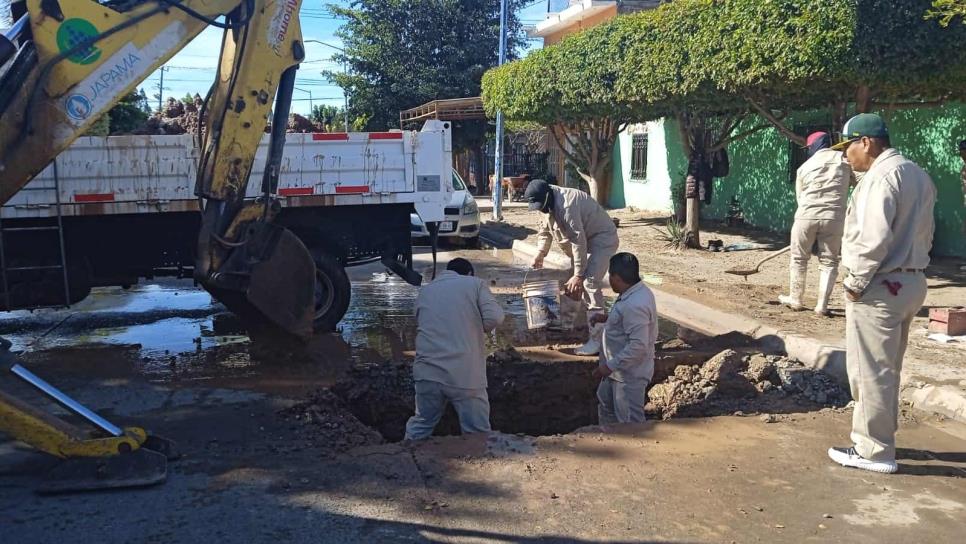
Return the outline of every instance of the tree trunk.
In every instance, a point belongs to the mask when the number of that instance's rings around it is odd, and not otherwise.
[[[587,182],[591,197],[602,206],[607,207],[609,200],[611,184],[611,174],[609,161],[598,161],[589,168],[590,172],[585,172],[580,169],[577,170],[583,180]]]
[[[683,245],[688,248],[697,249],[701,249],[699,220],[700,208],[700,203],[699,198],[687,198],[686,213],[685,237],[683,241]]]
[[[864,84],[858,87],[856,94],[856,105],[857,113],[867,113],[871,112],[872,106],[872,92],[870,88]]]

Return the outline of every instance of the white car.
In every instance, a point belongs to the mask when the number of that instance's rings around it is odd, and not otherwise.
[[[468,190],[466,185],[455,170],[452,173],[452,180],[454,191],[451,201],[444,209],[445,216],[439,227],[438,236],[440,240],[462,241],[466,246],[476,247],[479,241],[480,225],[480,213],[475,200]],[[411,238],[418,238],[428,237],[429,233],[424,223],[417,213],[411,213]]]

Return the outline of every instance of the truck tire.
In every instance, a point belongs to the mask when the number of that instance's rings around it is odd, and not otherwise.
[[[334,331],[348,309],[351,295],[351,285],[344,268],[336,259],[327,254],[316,255],[315,261],[316,267],[316,292],[315,311],[313,323],[315,331],[321,333]]]

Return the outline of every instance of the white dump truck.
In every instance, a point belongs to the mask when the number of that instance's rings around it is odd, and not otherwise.
[[[199,150],[195,136],[150,136],[81,137],[0,209],[0,307],[7,310],[65,305],[84,299],[94,286],[131,285],[143,278],[162,276],[191,277],[200,219],[199,198],[194,194]],[[418,131],[287,134],[277,191],[283,207],[276,222],[295,233],[314,256],[317,271],[315,329],[333,329],[349,305],[350,287],[344,268],[378,260],[411,283],[418,284],[420,276],[411,269],[410,214],[415,212],[426,222],[442,221],[453,192],[451,126],[444,121],[429,121]],[[269,138],[266,133],[255,160],[251,179],[262,179]],[[249,183],[248,198],[261,196],[260,183]]]

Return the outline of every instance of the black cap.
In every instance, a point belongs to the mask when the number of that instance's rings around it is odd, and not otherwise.
[[[958,145],[960,151],[966,151],[966,140],[961,140]]]
[[[533,211],[542,210],[546,204],[551,191],[550,186],[545,180],[540,179],[536,179],[530,181],[527,185],[524,196],[528,203],[529,209]]]

